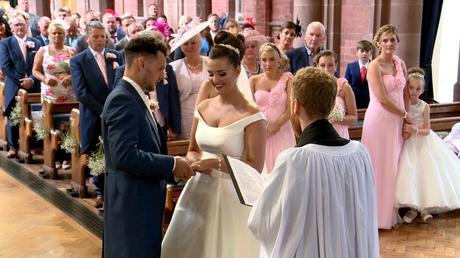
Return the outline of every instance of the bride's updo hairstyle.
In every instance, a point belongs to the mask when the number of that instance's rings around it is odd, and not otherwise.
[[[244,55],[245,51],[245,47],[243,42],[236,36],[226,31],[219,31],[216,36],[214,40],[215,44],[212,48],[209,54],[209,59],[215,59],[224,57],[228,58],[230,64],[236,67],[240,67],[242,59]]]

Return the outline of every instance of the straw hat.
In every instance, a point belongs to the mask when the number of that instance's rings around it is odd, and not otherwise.
[[[192,21],[187,24],[179,29],[177,33],[170,35],[175,38],[169,42],[170,48],[171,46],[170,52],[172,52],[176,49],[199,33],[207,27],[208,27],[210,23],[209,21],[201,22],[199,17],[195,17]]]
[[[253,30],[246,30],[243,34],[245,38],[245,42],[249,42],[256,41],[258,44],[260,46],[265,43],[267,42],[266,37],[258,32],[259,31]]]

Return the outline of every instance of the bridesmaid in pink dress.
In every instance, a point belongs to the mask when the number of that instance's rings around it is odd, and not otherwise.
[[[379,228],[386,229],[390,229],[401,220],[400,219],[394,206],[395,187],[396,183],[398,162],[403,142],[402,133],[403,119],[412,124],[413,118],[406,112],[404,103],[403,92],[406,82],[405,78],[406,70],[404,62],[395,55],[395,53],[399,40],[396,28],[391,25],[384,25],[379,29],[374,38],[374,44],[379,48],[380,52],[379,56],[369,64],[367,79],[369,83],[370,97],[370,102],[364,120],[362,136],[362,143],[367,146],[370,153],[374,171],[376,187],[378,220]]]
[[[344,138],[349,139],[348,127],[356,123],[357,119],[357,113],[356,102],[354,94],[352,89],[345,78],[336,78],[337,87],[337,91],[335,107],[334,109],[343,111],[343,117],[338,118],[337,116],[331,115],[329,116],[329,120],[339,135]],[[324,50],[317,54],[314,59],[315,66],[328,73],[333,76],[336,70],[338,64],[336,55],[333,51],[329,50]]]
[[[262,46],[259,52],[261,64],[265,71],[261,74],[250,77],[250,85],[256,102],[259,108],[264,114],[267,120],[267,136],[265,156],[265,163],[267,174],[272,172],[278,154],[287,148],[294,147],[296,143],[293,129],[289,120],[290,118],[289,81],[293,75],[289,72],[284,72],[287,68],[289,61],[285,54],[278,50],[276,46],[270,42]]]

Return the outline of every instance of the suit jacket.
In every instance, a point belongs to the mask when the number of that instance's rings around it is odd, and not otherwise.
[[[307,50],[305,46],[301,46],[301,47],[290,50],[286,52],[287,57],[289,58],[290,64],[290,69],[291,73],[295,75],[296,71],[300,69],[309,66],[314,65],[309,63],[308,54]]]
[[[41,34],[35,37],[34,38],[38,40],[40,42],[41,46],[46,46],[47,45],[43,39],[41,35]],[[49,40],[48,41],[49,43]]]
[[[77,34],[76,38],[71,38],[68,36],[65,37],[65,45],[68,46],[72,47],[72,43],[78,39],[79,36],[80,38],[80,34]]]
[[[28,13],[29,15],[29,27],[31,31],[33,37],[40,35],[40,31],[38,27],[38,21],[40,17],[34,14],[30,13]]]
[[[114,50],[106,49],[104,53],[113,53],[118,57],[114,60],[105,58],[108,83],[107,86],[101,71],[90,49],[89,48],[75,56],[70,60],[70,64],[72,81],[72,86],[80,102],[79,106],[80,114],[81,153],[86,153],[93,150],[98,141],[98,137],[100,134],[100,118],[106,98],[114,86],[115,71],[114,66],[114,61],[121,65],[121,58],[118,52]]]
[[[30,37],[25,38],[27,42],[33,42],[34,46],[33,48],[27,47],[27,59],[24,60],[19,44],[15,36],[12,36],[0,42],[0,58],[1,68],[5,76],[5,84],[4,109],[7,116],[10,114],[12,108],[16,102],[15,97],[18,91],[21,87],[20,79],[27,77],[34,81],[34,86],[30,89],[26,90],[30,93],[40,92],[40,81],[32,75],[32,71],[34,59],[36,53],[40,47],[40,41]]]
[[[159,109],[165,120],[166,127],[171,129],[173,133],[179,134],[181,131],[181,111],[180,106],[179,93],[177,87],[176,76],[170,64],[166,65],[167,80],[168,84],[164,84],[164,80],[161,80],[157,83],[156,88],[157,97],[159,104]],[[125,65],[119,67],[116,71],[115,80],[115,85],[118,85],[118,82],[122,79],[125,69]]]
[[[350,84],[354,93],[356,101],[357,108],[367,108],[369,103],[370,98],[369,95],[369,89],[367,79],[365,79],[363,83],[361,80],[359,62],[357,61],[347,65],[346,71],[345,73],[345,77]]]
[[[166,139],[136,90],[126,80],[121,80],[119,84],[109,96],[106,101],[102,115],[102,122],[106,167],[106,179],[104,211],[104,257],[116,258],[120,257],[160,257],[162,234],[162,222],[166,191],[166,182],[172,178],[172,171],[174,164],[174,158],[166,155]]]
[[[120,40],[114,45],[116,50],[119,51],[125,48],[128,43],[129,43],[129,39],[126,37],[124,37]]]

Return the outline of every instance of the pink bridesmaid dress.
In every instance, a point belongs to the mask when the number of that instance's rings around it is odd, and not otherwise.
[[[378,222],[379,228],[386,229],[391,229],[394,225],[398,223],[399,218],[394,203],[395,189],[397,177],[398,162],[403,143],[402,132],[403,118],[386,110],[377,99],[374,94],[371,87],[369,87],[370,95],[370,102],[364,118],[362,137],[361,142],[368,147],[372,162],[374,171],[376,189]],[[392,58],[396,68],[396,75],[383,75],[383,84],[387,95],[400,109],[404,109],[403,90],[406,83],[405,77],[401,65],[401,60],[395,56]]]
[[[336,105],[340,105],[345,112],[346,112],[346,107],[345,102],[343,98],[339,96],[339,93],[342,88],[342,86],[348,81],[344,78],[339,78],[336,80],[337,86],[337,92],[336,101]],[[340,137],[344,138],[349,139],[349,132],[348,130],[349,126],[347,125],[343,125],[336,123],[334,123],[332,124],[334,128],[340,136]]]
[[[286,92],[286,84],[288,80],[293,75],[289,72],[284,72],[278,83],[270,92],[263,90],[257,90],[254,95],[256,103],[264,114],[267,120],[267,123],[274,123],[286,109],[286,104],[288,96]],[[276,134],[268,137],[266,142],[265,165],[268,173],[272,172],[278,154],[287,148],[295,146],[296,142],[292,126],[289,119],[280,129]]]

